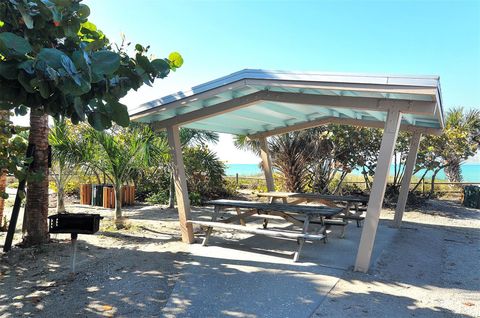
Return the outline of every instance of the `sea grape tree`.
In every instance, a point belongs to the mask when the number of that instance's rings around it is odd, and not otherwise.
[[[106,36],[92,23],[88,21],[90,9],[79,0],[11,0],[0,3],[0,103],[2,109],[14,109],[17,114],[25,114],[27,109],[39,109],[57,119],[61,116],[69,117],[74,124],[87,119],[92,126],[99,130],[111,127],[113,121],[122,126],[128,126],[129,118],[126,106],[120,103],[119,99],[125,96],[130,89],[137,89],[144,84],[151,85],[155,78],[164,78],[173,70],[181,66],[183,62],[181,55],[174,52],[166,59],[158,59],[150,60],[146,55],[148,49],[139,44],[135,46],[135,57],[130,57],[125,50],[125,43],[119,46],[111,44]]]
[[[125,41],[118,45],[112,44],[105,35],[89,20],[90,8],[79,0],[6,0],[0,2],[0,109],[13,111],[18,115],[26,115],[30,110],[30,126],[29,143],[35,145],[33,171],[44,176],[42,181],[28,183],[26,208],[26,245],[43,243],[48,240],[46,221],[48,207],[48,115],[57,119],[61,117],[70,118],[74,124],[87,120],[95,129],[102,130],[110,128],[114,122],[122,126],[129,126],[128,108],[119,101],[132,89],[136,90],[144,84],[151,85],[155,79],[165,77],[184,63],[180,53],[171,53],[168,58],[151,59],[147,56],[149,48],[138,44],[134,46],[134,56],[129,56]]]

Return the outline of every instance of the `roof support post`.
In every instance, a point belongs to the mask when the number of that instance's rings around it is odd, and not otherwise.
[[[385,125],[376,169],[373,183],[369,199],[368,206],[357,254],[354,271],[367,272],[369,267],[381,210],[382,206],[388,177],[393,154],[401,120],[401,113],[395,109],[391,109],[388,113]]]
[[[420,142],[421,137],[421,133],[415,132],[412,137],[410,144],[409,152],[407,157],[404,176],[401,184],[400,191],[395,211],[394,220],[394,225],[396,228],[400,228],[409,192],[409,188],[415,165]]]
[[[186,223],[190,218],[190,204],[186,180],[185,170],[179,134],[179,126],[169,126],[167,129],[167,134],[171,157],[174,180],[176,198],[179,217],[182,241],[186,243],[194,243],[194,237],[192,225]]]
[[[266,182],[267,188],[269,192],[271,192],[275,191],[274,179],[273,176],[271,158],[269,153],[268,146],[266,138],[261,138],[259,139],[260,147],[260,153],[263,165]]]

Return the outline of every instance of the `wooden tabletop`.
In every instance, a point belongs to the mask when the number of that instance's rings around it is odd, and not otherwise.
[[[296,205],[280,203],[268,203],[251,201],[247,201],[231,200],[222,199],[218,200],[207,201],[206,204],[218,206],[230,207],[247,208],[260,210],[265,211],[280,211],[288,213],[307,214],[313,214],[328,217],[336,215],[342,212],[344,210],[341,208],[336,208],[321,206],[300,205]]]
[[[350,202],[355,202],[368,203],[369,197],[365,196],[359,196],[349,195],[345,196],[335,195],[327,195],[315,193],[305,193],[283,192],[267,192],[263,193],[258,193],[257,196],[262,197],[285,198],[298,198],[317,199],[321,199],[333,201]]]

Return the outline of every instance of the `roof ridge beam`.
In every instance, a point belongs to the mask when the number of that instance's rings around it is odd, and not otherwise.
[[[410,113],[415,114],[430,115],[434,114],[437,106],[437,102],[417,101],[365,97],[333,96],[309,94],[305,94],[278,92],[272,92],[266,97],[265,101],[310,105],[330,107],[360,109],[382,111],[387,111],[393,108],[397,109],[403,113]]]

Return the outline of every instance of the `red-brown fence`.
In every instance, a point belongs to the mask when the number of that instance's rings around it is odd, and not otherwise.
[[[115,192],[113,186],[103,186],[101,194],[102,196],[101,201],[96,204],[97,205],[101,205],[105,208],[115,208]],[[121,195],[121,202],[122,206],[134,205],[135,201],[135,186],[126,185],[122,186]],[[93,188],[91,184],[80,184],[80,204],[90,205],[96,205],[92,201],[92,188]]]

